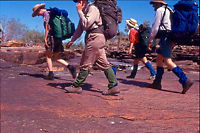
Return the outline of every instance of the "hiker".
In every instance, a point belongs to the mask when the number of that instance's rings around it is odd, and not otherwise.
[[[62,39],[57,38],[52,35],[52,28],[49,24],[50,16],[50,11],[48,11],[45,7],[45,3],[41,3],[43,4],[36,4],[33,8],[32,18],[33,17],[38,16],[42,16],[44,21],[45,35],[44,42],[45,40],[46,58],[46,59],[48,67],[49,72],[47,78],[47,79],[52,80],[54,79],[53,66],[52,59],[53,59],[59,63],[67,67],[69,71],[74,79],[76,78],[76,68],[74,66],[70,65],[69,64],[69,63],[59,57],[60,53],[65,51],[64,50],[62,43]]]
[[[144,34],[147,34],[149,33],[144,33],[146,29],[147,30],[148,30],[147,28],[151,28],[146,26],[148,25],[142,24],[139,27],[136,20],[132,18],[128,20],[126,20],[127,25],[129,29],[129,39],[130,43],[128,53],[130,56],[132,53],[132,49],[134,45],[135,49],[135,54],[136,56],[134,60],[134,67],[132,71],[130,76],[127,76],[127,78],[135,78],[137,72],[139,61],[143,61],[141,62],[148,68],[150,72],[150,75],[149,79],[154,81],[156,73],[150,62],[147,59],[145,55],[147,52],[147,48],[148,48],[146,44],[145,45],[146,40],[142,41],[143,37],[148,38],[150,36],[146,35],[148,36],[145,35]],[[142,36],[143,33],[144,37]],[[148,44],[148,39],[147,42]],[[149,30],[150,33],[150,29]]]
[[[76,79],[73,83],[72,86],[68,87],[65,88],[66,92],[71,93],[81,93],[82,91],[81,84],[83,84],[86,79],[88,75],[89,71],[95,63],[102,70],[103,70],[108,80],[108,91],[103,91],[102,94],[105,95],[114,95],[120,93],[119,89],[118,88],[118,84],[116,78],[116,76],[112,68],[110,63],[108,62],[105,51],[105,44],[106,40],[104,35],[102,31],[101,32],[102,20],[98,8],[91,3],[88,2],[88,0],[72,0],[76,3],[77,3],[76,7],[80,18],[78,26],[71,40],[67,44],[68,49],[73,43],[76,40],[80,37],[84,30],[85,32],[86,30],[85,41],[85,48],[82,57],[80,65],[80,70],[78,75]]]
[[[160,47],[157,51],[157,55],[158,53],[156,60],[157,68],[157,72],[156,77],[152,84],[150,86],[151,88],[158,89],[162,89],[161,83],[162,77],[164,73],[164,69],[163,65],[166,64],[169,69],[173,71],[173,72],[179,79],[179,81],[182,85],[183,89],[182,94],[185,94],[192,85],[194,83],[189,79],[187,77],[180,67],[177,66],[172,60],[171,56],[172,48],[172,44],[170,43],[170,39],[167,35],[167,30],[165,33],[165,28],[170,31],[171,29],[170,13],[170,9],[168,7],[165,12],[165,7],[168,4],[163,0],[153,0],[149,3],[152,4],[155,10],[156,11],[154,20],[151,31],[150,37],[149,50],[151,50],[152,41],[158,36],[158,31],[159,27],[163,34],[160,35]],[[163,22],[164,26],[160,26],[161,20]],[[164,15],[164,11],[165,13],[165,14],[164,18],[163,15]],[[162,19],[162,16],[163,18],[163,20]]]
[[[3,41],[4,37],[4,33],[2,25],[0,23],[0,50],[1,48],[1,42]]]

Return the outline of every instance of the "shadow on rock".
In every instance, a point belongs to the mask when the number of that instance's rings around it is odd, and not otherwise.
[[[51,86],[52,87],[60,89],[65,90],[65,87],[69,87],[73,84],[71,83],[48,83],[47,85]],[[102,91],[91,89],[93,88],[91,84],[85,83],[87,84],[81,85],[81,86],[83,90],[88,91],[100,93],[102,93]]]
[[[52,87],[60,89],[65,90],[65,87],[67,87],[71,86],[71,83],[48,83],[47,85]]]
[[[133,85],[145,88],[149,88],[147,87],[151,84],[149,83],[143,82],[141,81],[129,80],[117,78],[120,82],[121,83],[126,84]]]
[[[128,80],[118,78],[118,79],[121,83],[126,84],[138,86],[144,88],[148,88],[153,89],[155,88],[152,88],[148,87],[152,84],[151,83],[143,82],[142,81]],[[180,95],[181,92],[174,91],[161,89],[162,90],[154,89],[160,91],[161,91],[173,93],[179,93]]]
[[[160,91],[168,92],[172,93],[176,93],[181,94],[181,92],[174,91],[161,89]],[[151,89],[153,89],[152,87]]]
[[[37,74],[23,73],[18,74],[21,75],[25,75],[30,76],[36,78],[42,78],[46,80],[48,80],[47,76],[43,74]],[[54,77],[54,79],[61,79],[58,77]]]
[[[93,88],[91,84],[85,83],[87,84],[82,85],[82,89],[88,91],[100,93],[102,93],[102,91],[91,89]]]

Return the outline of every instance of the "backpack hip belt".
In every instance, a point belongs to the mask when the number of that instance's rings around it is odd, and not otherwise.
[[[104,28],[102,24],[101,26],[98,27],[93,29],[87,30],[87,34],[94,33],[100,33],[104,34],[103,30],[104,32]]]

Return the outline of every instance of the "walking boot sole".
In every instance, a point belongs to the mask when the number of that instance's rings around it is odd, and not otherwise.
[[[106,91],[102,92],[102,95],[115,95],[120,93],[119,89],[115,87],[114,87],[110,89],[107,90],[109,91]]]
[[[182,94],[184,94],[190,89],[193,84],[193,82],[192,81],[188,81],[188,83],[186,83],[186,84],[183,88]]]
[[[82,88],[80,87],[66,87],[65,89],[66,93],[74,93],[81,94],[82,92]]]

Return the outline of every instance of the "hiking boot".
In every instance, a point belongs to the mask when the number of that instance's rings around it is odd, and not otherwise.
[[[73,79],[75,79],[77,74],[76,73],[76,68],[74,66],[70,65],[67,66],[67,67],[69,71],[72,76]]]
[[[161,90],[162,88],[161,82],[154,82],[148,87],[151,88]]]
[[[102,92],[102,95],[115,95],[119,93],[120,93],[120,92],[117,86],[114,87],[110,89],[107,90],[109,91],[106,91]]]
[[[49,73],[46,79],[49,80],[54,80],[54,74],[50,72]]]
[[[152,76],[150,74],[149,80],[155,80],[156,75]]]
[[[80,87],[76,87],[72,85],[69,87],[65,87],[65,91],[68,93],[78,93],[78,94],[82,93],[82,88]]]
[[[184,94],[190,89],[194,82],[188,79],[184,85],[182,85],[183,89],[182,94]]]

